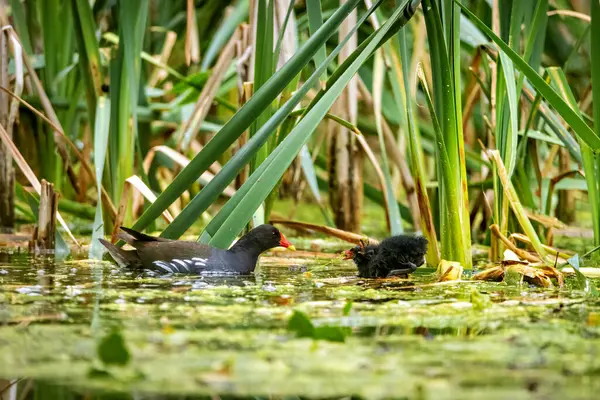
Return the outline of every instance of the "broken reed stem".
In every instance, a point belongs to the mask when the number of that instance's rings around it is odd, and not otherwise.
[[[26,101],[11,91],[5,88],[0,86],[0,91],[1,91],[16,99],[28,109],[49,125],[53,130],[61,135],[70,149],[81,163],[81,165],[91,179],[95,181],[95,175],[89,162],[85,156],[81,152],[78,148],[66,135],[61,129],[60,127]],[[104,205],[108,210],[113,220],[116,216],[116,209],[104,187],[102,187],[102,200]]]
[[[507,198],[512,210],[525,234],[529,237],[532,246],[544,263],[548,265],[552,265],[554,261],[547,257],[548,255],[547,250],[543,248],[538,236],[529,219],[526,211],[520,202],[515,189],[507,174],[506,170],[499,153],[497,150],[488,150],[488,156],[494,163],[496,167],[496,171],[504,189],[504,194]]]
[[[378,245],[379,241],[369,237],[351,232],[331,227],[296,221],[273,218],[271,218],[269,223],[275,224],[279,224],[287,226],[293,229],[302,229],[311,230],[323,233],[357,245]]]
[[[4,144],[0,142],[0,232],[5,233],[11,233],[14,227],[14,179],[15,175],[10,152],[6,149]]]
[[[0,142],[0,232],[4,232],[11,233],[14,226],[14,171],[12,158],[10,152],[4,143]],[[9,86],[10,81],[8,71],[8,41],[4,32],[0,32],[0,86]],[[2,92],[0,95],[0,124],[7,127],[7,133],[12,139],[12,129],[7,125],[10,119],[9,114],[9,96]]]
[[[570,258],[575,254],[570,254],[566,252],[547,245],[542,244],[542,246],[550,255],[554,257],[557,255],[561,258],[565,260]],[[531,240],[525,235],[518,233],[513,233],[507,238],[514,243],[516,239],[521,242],[526,244],[531,245]]]
[[[513,243],[505,236],[501,232],[499,227],[496,223],[490,226],[491,233],[502,242],[508,249],[512,251],[518,256],[522,259],[526,260],[530,262],[535,263],[539,262],[540,260],[539,258],[522,249],[519,248]]]
[[[38,214],[38,224],[34,231],[30,250],[37,254],[40,253],[54,253],[55,249],[56,227],[56,220],[59,194],[54,191],[54,185],[42,179],[41,186],[40,200]]]

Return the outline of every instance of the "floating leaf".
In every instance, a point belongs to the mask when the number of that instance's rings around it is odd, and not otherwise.
[[[490,297],[478,291],[477,289],[473,288],[471,292],[471,296],[470,301],[473,305],[473,309],[478,310],[482,310],[490,307],[492,304]]]
[[[88,372],[88,377],[91,378],[109,378],[113,376],[107,371],[100,369],[92,367]]]
[[[317,340],[325,340],[335,342],[344,342],[347,335],[346,329],[340,327],[332,326],[324,326],[315,328],[313,338]]]
[[[113,331],[101,340],[97,350],[98,356],[103,363],[107,365],[125,365],[129,362],[131,357],[121,333],[116,331]]]
[[[297,337],[300,338],[306,337],[316,340],[325,340],[335,342],[345,342],[345,338],[350,334],[350,329],[336,326],[327,326],[315,327],[308,316],[304,313],[299,311],[294,311],[294,312],[288,323],[288,330],[295,332]],[[350,307],[348,305],[353,303],[349,302],[345,305],[344,312],[347,308],[349,313]]]
[[[594,297],[598,297],[599,293],[595,286],[580,270],[580,258],[578,254],[577,254],[567,260],[567,263],[572,266],[575,273],[578,281],[582,289],[589,295]]]
[[[299,311],[294,311],[294,312],[288,323],[288,330],[292,331],[296,333],[297,337],[313,337],[315,328],[309,318],[306,314]]]

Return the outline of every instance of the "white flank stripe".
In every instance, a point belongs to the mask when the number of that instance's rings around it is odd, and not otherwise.
[[[205,266],[207,265],[203,262],[197,262],[196,261],[195,266]]]
[[[201,258],[195,257],[191,259],[198,262],[205,262],[208,260],[205,258]]]
[[[160,261],[156,261],[152,263],[157,266],[170,273],[173,273],[173,271],[170,266],[166,262]]]
[[[173,259],[172,261],[182,266],[187,271],[189,271],[187,264],[183,261],[179,259]]]

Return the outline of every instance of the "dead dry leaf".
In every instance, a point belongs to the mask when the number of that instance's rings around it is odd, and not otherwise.
[[[514,273],[520,275],[522,281],[542,287],[553,287],[552,279],[556,279],[558,286],[563,288],[564,284],[564,275],[554,267],[546,266],[535,267],[530,265],[517,264],[505,265],[500,264],[480,272],[472,277],[473,280],[482,280],[486,281],[499,282],[503,281],[507,273]]]

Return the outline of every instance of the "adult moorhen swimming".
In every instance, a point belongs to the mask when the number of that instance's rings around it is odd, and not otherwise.
[[[381,278],[406,275],[413,272],[421,265],[425,262],[424,257],[427,251],[428,240],[421,236],[397,235],[384,240],[378,245],[366,245],[362,244],[344,252],[344,259],[352,259],[357,266],[358,270],[358,276],[362,278]]]
[[[280,231],[271,225],[265,224],[255,228],[241,238],[228,250],[219,249],[197,242],[173,240],[157,237],[148,236],[128,228],[121,227],[124,233],[119,234],[119,238],[131,245],[135,250],[124,250],[103,239],[99,239],[120,266],[154,270],[163,273],[183,273],[188,274],[225,273],[248,274],[254,271],[259,255],[269,249],[280,246],[296,250]]]

